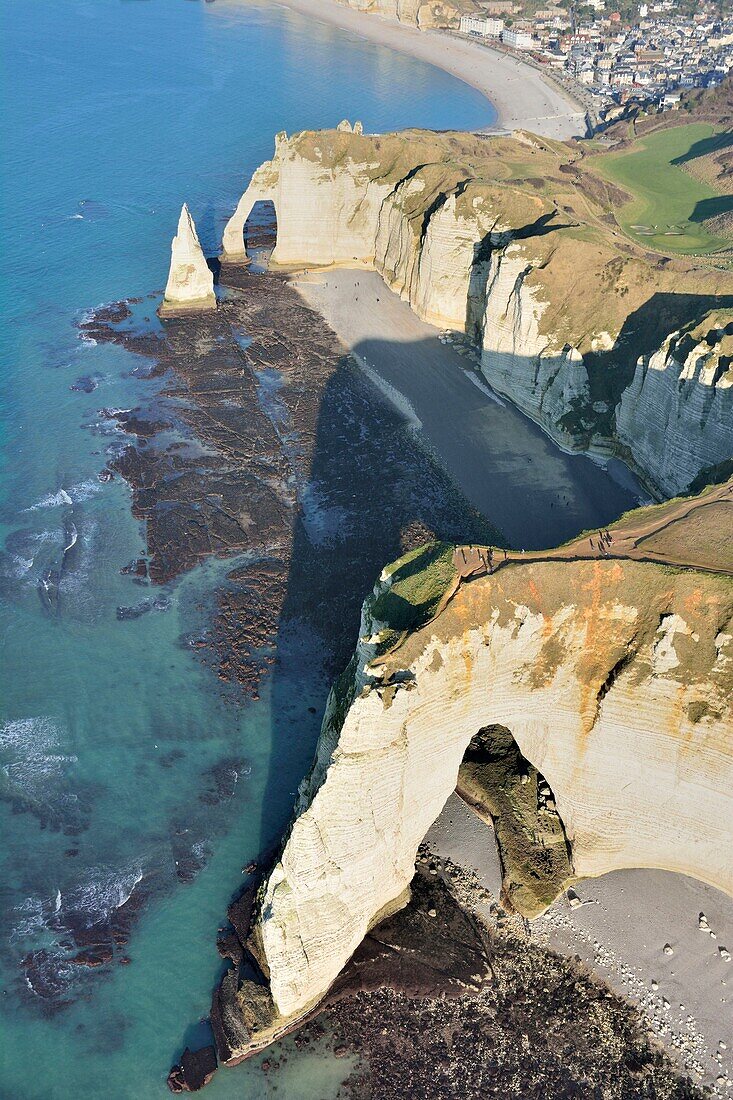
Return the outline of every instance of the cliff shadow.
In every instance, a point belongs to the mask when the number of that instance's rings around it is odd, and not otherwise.
[[[619,402],[623,392],[631,384],[639,357],[653,354],[668,336],[691,322],[698,321],[711,309],[733,309],[733,295],[722,296],[657,292],[641,307],[629,314],[621,329],[614,347],[608,351],[588,352],[583,356],[588,372],[591,402],[605,402],[611,406],[611,412]],[[611,422],[602,423],[602,429],[609,435],[613,426]]]
[[[702,223],[711,218],[731,213],[733,210],[733,195],[723,195],[706,199],[697,202],[690,217],[690,221],[696,223]]]
[[[431,539],[495,544],[502,537],[415,439],[409,418],[395,409],[349,357],[343,356],[320,396],[312,455],[298,475],[298,500],[292,528],[292,545],[274,648],[275,660],[269,679],[271,753],[263,800],[261,831],[266,850],[278,843],[292,814],[296,786],[310,769],[330,687],[349,662],[358,640],[362,604],[386,564]]]
[[[357,644],[362,604],[386,564],[429,539],[532,548],[557,545],[586,528],[608,523],[638,503],[634,482],[622,485],[586,456],[563,453],[535,423],[509,403],[496,398],[458,351],[432,338],[411,341],[363,340],[353,350],[369,371],[363,371],[350,356],[342,356],[318,396],[312,450],[297,472],[298,500],[293,519],[292,540],[274,646],[275,661],[266,683],[270,701],[271,754],[260,823],[264,849],[276,844],[291,815],[297,784],[310,768],[330,686],[347,665]]]
[[[711,135],[710,137],[694,142],[685,153],[670,162],[674,165],[681,166],[700,157],[717,152],[722,152],[733,147],[733,134],[730,131]]]

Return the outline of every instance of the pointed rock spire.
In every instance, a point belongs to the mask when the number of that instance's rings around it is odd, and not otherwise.
[[[213,286],[213,274],[207,265],[197,234],[195,224],[186,204],[184,202],[179,219],[177,234],[172,240],[170,269],[163,302],[159,311],[161,315],[215,308],[216,304]]]

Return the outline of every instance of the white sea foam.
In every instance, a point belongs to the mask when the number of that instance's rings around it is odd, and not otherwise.
[[[504,409],[506,404],[489,386],[482,382],[476,372],[465,368],[463,372],[470,381],[486,396]]]
[[[92,869],[87,878],[67,895],[65,908],[83,911],[90,915],[90,923],[109,917],[113,911],[126,903],[143,877],[143,872],[139,863],[119,870],[103,866]]]
[[[28,512],[59,507],[65,505],[70,505],[88,500],[100,491],[101,485],[96,479],[88,479],[66,488],[61,488],[57,492],[48,494],[35,503],[24,510]]]
[[[33,558],[24,558],[16,554],[12,559],[15,567],[14,574],[19,579],[24,577],[29,571],[33,565]]]
[[[14,908],[13,912],[17,915],[9,938],[11,942],[24,939],[33,938],[45,929],[45,915],[43,900],[37,897],[28,897],[22,903]]]
[[[75,920],[84,913],[88,927],[109,918],[113,912],[128,900],[143,876],[141,867],[137,864],[116,870],[106,866],[92,867],[77,885],[62,891],[57,887],[50,895],[29,897],[13,909],[15,919],[10,936],[10,941],[41,942],[48,947],[49,934],[54,940],[59,932],[63,934],[64,912],[75,914]]]
[[[422,430],[422,423],[408,398],[388,382],[363,358],[354,354],[353,358],[372,382],[382,393],[402,414],[407,419],[409,428],[414,434]]]
[[[78,762],[75,755],[60,751],[63,732],[54,719],[48,716],[22,718],[7,722],[0,729],[0,767],[11,787],[20,794],[37,802],[58,801],[58,785],[69,766]]]
[[[0,750],[21,749],[35,753],[47,752],[58,746],[61,734],[59,727],[54,719],[49,716],[39,716],[37,717],[26,717],[9,721],[0,726]]]
[[[70,540],[64,548],[63,553],[67,553],[76,544],[78,537],[78,532],[76,527],[73,523],[69,523],[69,536]]]

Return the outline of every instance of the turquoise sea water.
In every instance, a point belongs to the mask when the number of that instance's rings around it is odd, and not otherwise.
[[[207,1009],[220,966],[214,936],[245,865],[281,830],[316,735],[325,686],[304,670],[272,712],[266,685],[259,702],[237,707],[222,697],[219,683],[181,641],[204,628],[208,595],[222,567],[202,567],[161,593],[162,609],[120,622],[115,609],[140,603],[150,592],[118,571],[145,548],[140,525],[131,517],[127,487],[118,480],[104,485],[96,477],[120,439],[99,414],[103,407],[130,407],[141,399],[132,356],[119,349],[80,342],[74,323],[89,307],[162,288],[179,207],[188,200],[207,251],[215,252],[221,229],[254,167],[271,154],[273,133],[361,117],[369,128],[487,126],[494,115],[480,95],[440,72],[274,6],[168,0],[46,0],[5,4],[2,13],[2,294],[0,566],[3,647],[0,728],[0,1008],[2,1012],[0,1096],[19,1100],[81,1097],[142,1098],[167,1095],[165,1078],[172,1059]],[[251,1063],[217,1075],[211,1097],[276,1095],[327,1100],[348,1068],[343,1061],[293,1051],[286,1066],[268,1078]],[[101,973],[67,965],[69,919],[104,920],[135,888],[148,898],[126,949],[132,964]],[[45,611],[37,586],[69,544],[55,615]],[[275,729],[291,748],[263,805]],[[51,999],[32,995],[19,964],[32,951],[37,961],[35,980]],[[94,376],[99,386],[90,394],[69,389],[82,376]],[[176,869],[204,866],[192,882],[180,882]],[[52,1012],[48,1005],[68,996],[74,1003]]]

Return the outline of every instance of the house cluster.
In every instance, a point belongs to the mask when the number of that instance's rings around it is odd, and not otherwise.
[[[722,15],[720,7],[704,0],[691,15],[675,0],[643,1],[630,12],[617,11],[618,0],[586,0],[580,5],[543,0],[548,6],[528,11],[528,0],[523,5],[513,0],[481,0],[483,13],[461,17],[460,31],[530,56],[538,64],[550,66],[561,77],[583,87],[598,111],[634,99],[666,109],[677,106],[683,93],[689,89],[711,87],[721,82],[733,66],[733,7]]]

